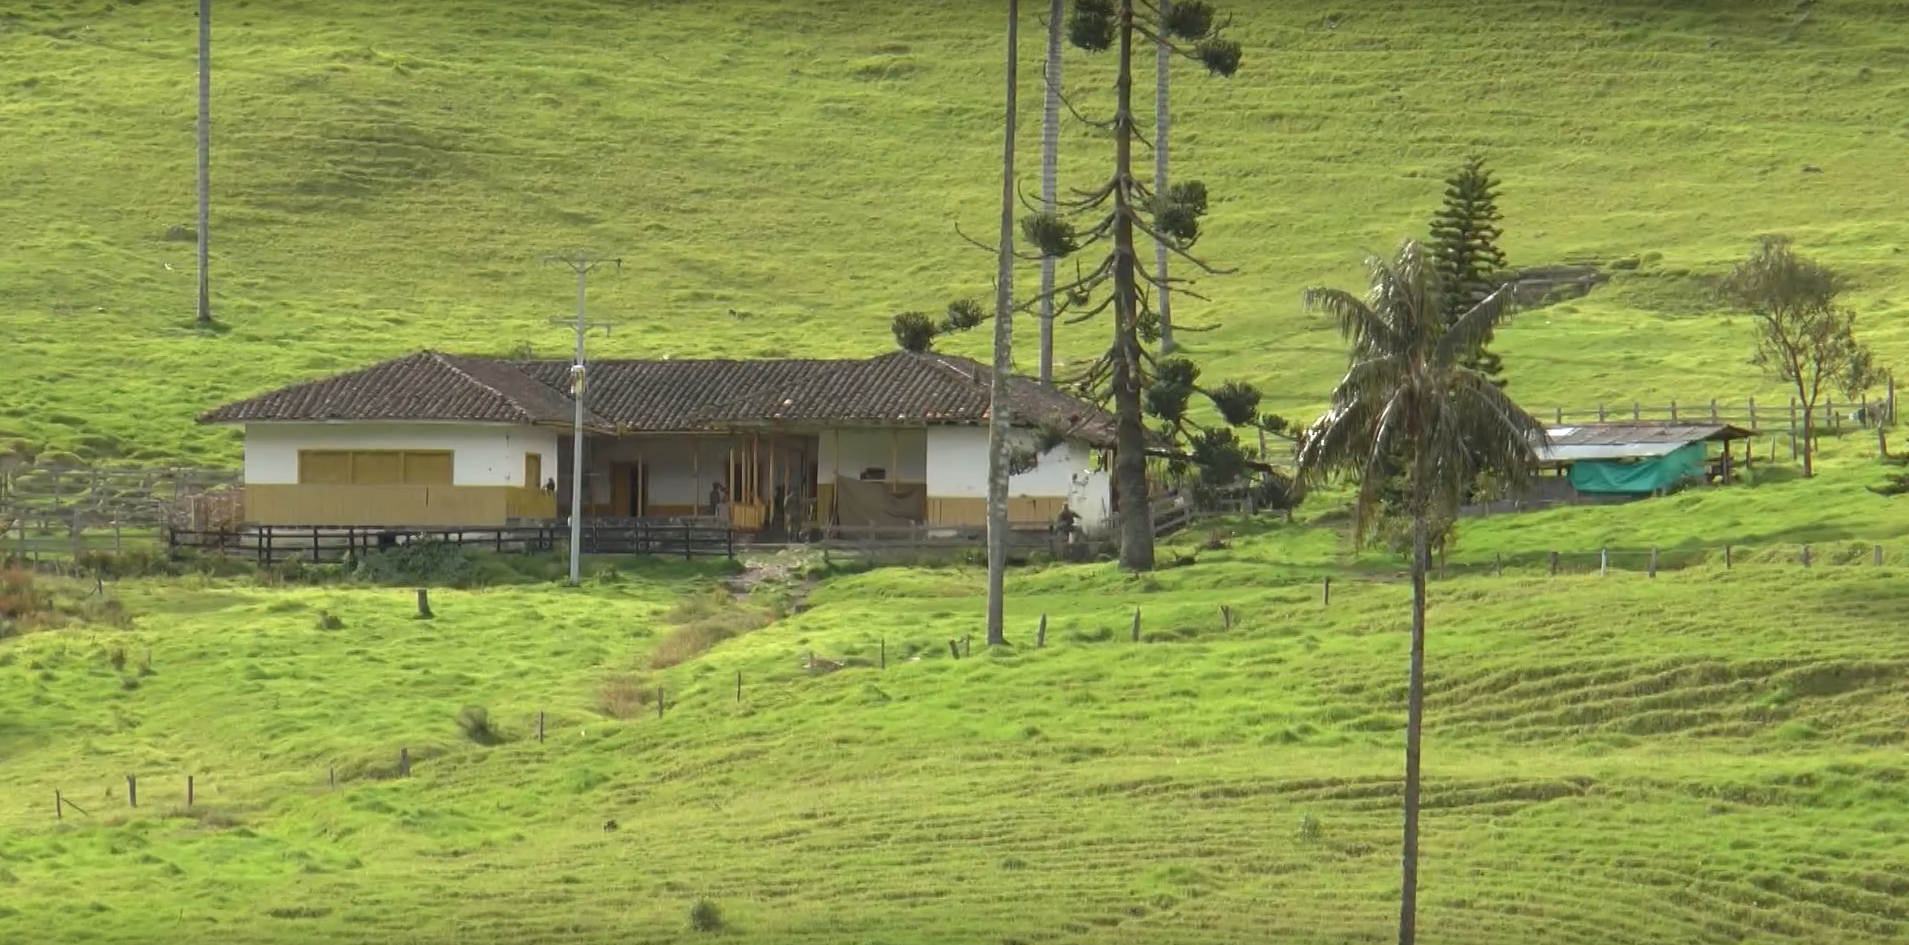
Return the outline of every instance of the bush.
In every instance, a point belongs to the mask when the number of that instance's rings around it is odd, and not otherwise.
[[[653,698],[655,690],[641,678],[630,675],[618,675],[607,680],[599,691],[598,711],[606,717],[618,719],[628,719],[640,714]]]
[[[389,585],[467,587],[476,584],[481,572],[472,552],[444,541],[418,541],[403,546],[367,554],[359,564],[355,576],[367,582]]]
[[[724,920],[719,905],[707,899],[698,899],[690,908],[689,917],[691,929],[697,932],[710,933],[722,930],[724,926]]]
[[[482,745],[492,745],[502,741],[500,735],[489,720],[487,711],[483,706],[464,706],[458,713],[457,722],[460,729],[470,740]]]

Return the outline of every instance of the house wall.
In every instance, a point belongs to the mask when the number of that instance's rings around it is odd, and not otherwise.
[[[1093,469],[1093,449],[1083,442],[1070,440],[1041,455],[1035,469],[1009,478],[1010,520],[1025,523],[1051,523],[1064,503],[1081,517],[1080,527],[1097,532],[1111,517],[1111,479],[1107,472]],[[932,518],[940,524],[975,524],[985,520],[988,432],[985,427],[948,426],[931,428],[927,438],[928,491]],[[1015,430],[1012,437],[1020,446],[1032,448],[1036,436],[1032,431]]]
[[[525,483],[525,454],[540,453],[545,479],[552,478],[557,467],[558,438],[555,431],[524,425],[461,423],[249,423],[245,426],[244,469],[246,485],[289,485],[298,483],[298,455],[301,450],[450,450],[453,455],[453,486],[538,486],[542,483]]]
[[[918,427],[914,428],[832,430],[817,434],[819,477],[826,482],[838,475],[857,479],[865,468],[887,469],[889,479],[900,482],[927,482],[930,474],[929,445],[932,431]]]

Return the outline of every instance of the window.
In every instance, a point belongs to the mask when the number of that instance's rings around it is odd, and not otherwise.
[[[453,451],[340,450],[303,450],[298,453],[298,483],[313,485],[453,485]]]

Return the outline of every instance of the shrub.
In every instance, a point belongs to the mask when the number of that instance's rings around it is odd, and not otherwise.
[[[390,585],[467,587],[477,582],[480,570],[472,552],[443,541],[420,541],[366,555],[358,565],[356,577],[367,582]]]
[[[482,745],[493,745],[503,740],[492,724],[484,707],[472,705],[463,707],[459,712],[457,718],[458,726],[468,739]]]
[[[654,690],[641,678],[630,675],[619,675],[608,678],[598,693],[598,711],[607,717],[618,719],[627,719],[638,715],[653,698]]]
[[[22,622],[50,608],[50,597],[36,590],[33,573],[23,569],[11,569],[0,574],[0,621]]]
[[[692,930],[705,933],[719,932],[724,926],[724,921],[719,905],[707,899],[699,899],[690,907],[689,918]]]

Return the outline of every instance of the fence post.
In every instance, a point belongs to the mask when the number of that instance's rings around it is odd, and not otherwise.
[[[692,556],[692,540],[691,525],[686,521],[683,526],[684,558],[688,561]]]
[[[664,715],[666,694],[664,688],[659,684],[656,695],[657,699],[657,715],[660,720]]]
[[[273,534],[274,526],[265,525],[260,528],[255,548],[260,566],[269,565],[272,557]]]
[[[434,614],[429,603],[427,588],[417,588],[416,593],[417,619],[434,619]]]
[[[328,788],[335,788],[336,784],[335,767],[328,767]]]
[[[1322,578],[1321,602],[1322,607],[1328,606],[1330,602],[1331,590],[1331,578],[1329,575]]]
[[[57,788],[55,792],[56,804],[56,821],[63,821],[63,799],[60,792]]]
[[[137,808],[137,793],[136,776],[129,774],[126,777],[128,792],[129,807]]]
[[[312,526],[312,559],[313,563],[319,563],[321,559],[320,546],[320,532],[318,526]]]
[[[543,743],[545,739],[545,710],[539,710],[537,717],[537,723],[536,736],[538,743]]]
[[[186,779],[186,807],[190,808],[194,805],[195,795],[195,780],[193,775],[188,775]]]
[[[736,693],[735,697],[738,704],[742,701],[743,683],[743,677],[742,672],[738,670],[736,676]]]
[[[972,633],[965,633],[962,639],[962,649],[964,657],[971,656],[971,647]]]
[[[1599,570],[1600,576],[1605,576],[1608,572],[1608,548],[1600,548],[1600,565]]]
[[[1555,419],[1556,425],[1562,426],[1563,422],[1563,413],[1561,405],[1556,407],[1555,414]]]
[[[1880,544],[1873,547],[1873,558],[1875,566],[1882,566],[1884,557],[1883,548]]]
[[[1641,406],[1637,401],[1633,401],[1633,422],[1641,420]]]
[[[1598,405],[1598,418],[1600,423],[1605,422],[1606,418],[1606,407],[1601,401]]]
[[[1678,418],[1678,413],[1676,401],[1671,399],[1669,407],[1670,419],[1675,422]]]
[[[1553,550],[1550,554],[1550,575],[1555,576],[1559,573],[1560,565],[1560,553]]]
[[[1222,619],[1222,626],[1223,630],[1230,630],[1232,623],[1232,613],[1230,605],[1223,604],[1219,606]]]
[[[1801,565],[1807,569],[1810,565],[1810,547],[1806,544],[1801,547]]]
[[[1653,578],[1657,575],[1658,559],[1658,552],[1657,548],[1653,546],[1650,550],[1650,555],[1648,571],[1648,577]]]
[[[1041,615],[1037,630],[1037,649],[1044,648],[1046,635],[1047,635],[1048,616],[1044,611]]]
[[[1141,609],[1136,605],[1133,615],[1131,629],[1131,642],[1139,642],[1141,637]]]
[[[401,747],[399,758],[399,777],[404,778],[408,778],[410,774],[410,760],[408,751],[408,747]]]
[[[1732,567],[1733,550],[1731,545],[1726,544],[1724,547],[1724,561],[1726,570],[1730,570]]]
[[[1494,576],[1502,576],[1502,557],[1500,552],[1494,552]]]
[[[879,666],[883,671],[886,667],[886,654],[885,635],[880,638],[879,647]]]
[[[953,638],[949,638],[948,643],[952,659],[959,660],[961,657],[958,641]]]
[[[1826,396],[1825,401],[1825,410],[1830,415],[1831,423],[1832,433],[1840,433],[1840,418],[1835,409],[1833,400],[1833,396]]]
[[[1748,412],[1749,426],[1753,431],[1758,427],[1757,419],[1756,406],[1754,397],[1748,398]]]
[[[1719,412],[1717,400],[1713,398],[1710,405],[1711,422],[1715,423],[1720,422],[1719,417]]]

